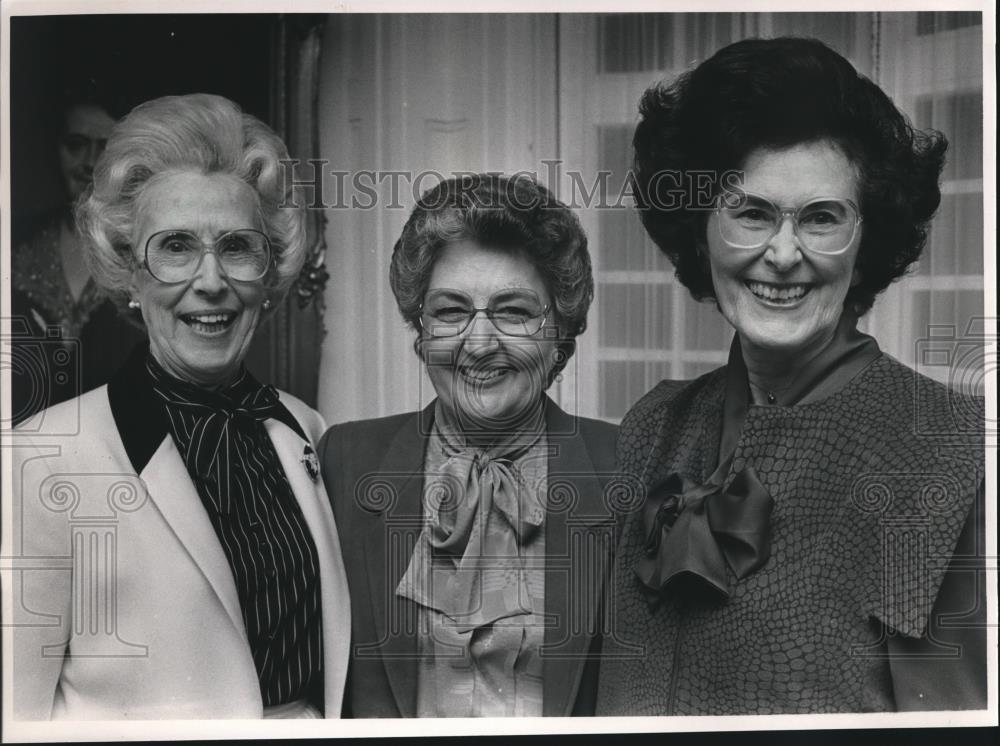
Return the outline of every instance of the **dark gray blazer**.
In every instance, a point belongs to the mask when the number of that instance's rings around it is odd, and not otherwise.
[[[318,446],[324,477],[340,535],[352,601],[353,633],[343,714],[356,717],[414,717],[417,705],[417,604],[395,594],[421,528],[424,454],[435,411],[433,403],[423,411],[332,426]],[[597,657],[600,651],[601,609],[599,601],[614,547],[614,521],[605,493],[615,474],[614,456],[617,427],[604,422],[570,416],[549,400],[545,401],[549,450],[546,529],[545,612],[549,618],[543,650],[543,714],[560,716],[592,714],[596,698]]]

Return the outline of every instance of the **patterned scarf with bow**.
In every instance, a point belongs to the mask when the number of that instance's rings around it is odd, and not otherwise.
[[[546,464],[542,435],[544,419],[542,410],[527,428],[485,448],[467,444],[463,435],[451,426],[439,405],[428,449],[439,449],[435,458],[427,460],[433,469],[425,475],[424,504],[425,526],[417,541],[411,561],[397,589],[400,595],[449,616],[462,630],[481,627],[510,616],[531,613],[532,607],[523,571],[520,548],[536,539],[545,517],[545,482],[534,477],[538,463]]]
[[[273,386],[260,384],[244,368],[230,385],[216,391],[206,389],[170,376],[150,357],[146,364],[153,381],[153,390],[164,401],[172,432],[188,471],[200,491],[220,515],[232,512],[232,494],[234,490],[235,471],[240,468],[236,456],[240,451],[239,442],[245,443],[259,436],[263,421],[284,414],[277,392]]]
[[[752,574],[769,560],[771,548],[771,517],[774,501],[750,464],[730,475],[740,435],[750,407],[748,376],[737,334],[730,349],[718,462],[712,474],[699,484],[675,472],[648,489],[641,520],[646,540],[644,554],[635,565],[635,574],[650,593],[650,603],[657,604],[660,594],[679,581],[689,589],[707,589],[722,598],[730,597],[730,572],[738,581]],[[802,368],[792,386],[777,401],[783,407],[823,399],[853,378],[881,354],[875,340],[857,330],[857,316],[845,310],[830,345]]]

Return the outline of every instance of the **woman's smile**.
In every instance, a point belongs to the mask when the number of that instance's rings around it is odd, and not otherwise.
[[[152,355],[166,371],[177,378],[205,385],[218,385],[232,379],[238,371],[259,323],[267,293],[263,280],[238,282],[230,279],[214,253],[205,253],[190,279],[183,282],[160,282],[146,269],[135,272],[131,294],[139,302],[149,337]],[[191,231],[206,244],[233,230],[257,227],[256,198],[250,187],[236,179],[222,175],[180,171],[166,174],[146,188],[139,209],[137,246],[146,248],[150,235],[171,230]]]
[[[231,328],[238,314],[234,311],[222,311],[220,312],[208,312],[181,314],[180,318],[182,322],[188,325],[195,333],[206,336],[217,336],[223,334]]]
[[[807,283],[774,283],[755,280],[745,280],[744,284],[753,296],[765,306],[779,308],[788,308],[798,306],[812,289],[814,285]]]
[[[776,233],[759,248],[744,248],[726,243],[718,215],[712,215],[707,225],[706,246],[716,300],[721,312],[739,334],[744,352],[755,356],[757,351],[776,353],[793,360],[824,345],[832,336],[844,307],[844,301],[855,278],[855,263],[861,236],[859,229],[845,251],[825,255],[804,248],[789,219],[784,219]],[[776,205],[797,206],[825,196],[858,201],[857,173],[851,161],[831,142],[815,141],[777,150],[760,149],[752,152],[743,165],[746,192],[765,196]]]
[[[485,387],[497,385],[503,383],[513,374],[517,372],[513,366],[505,363],[492,363],[488,362],[469,365],[459,365],[458,371],[462,378],[469,384]]]
[[[430,379],[441,402],[461,421],[475,423],[474,427],[494,431],[514,431],[541,406],[549,374],[554,362],[555,341],[537,336],[514,336],[501,332],[484,312],[477,312],[461,335],[442,337],[426,336],[422,343],[422,352]],[[496,294],[509,289],[527,289],[543,300],[548,298],[548,291],[536,268],[520,252],[491,249],[468,240],[446,246],[436,261],[430,279],[429,295],[446,288],[466,295],[476,308],[485,308]]]

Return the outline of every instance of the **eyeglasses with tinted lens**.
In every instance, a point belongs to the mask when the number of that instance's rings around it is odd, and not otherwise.
[[[475,306],[472,298],[460,291],[448,289],[436,289],[429,291],[421,308],[420,325],[431,337],[444,338],[458,336],[468,328],[476,314],[483,312],[500,333],[514,337],[529,337],[538,333],[544,325],[550,304],[543,304],[537,294],[529,289],[506,289],[498,292],[490,297],[486,306],[481,308]]]
[[[856,205],[849,199],[826,197],[813,199],[797,208],[780,208],[763,196],[747,192],[728,192],[720,196],[716,210],[721,238],[732,247],[742,249],[758,249],[766,245],[780,230],[786,217],[792,220],[794,232],[803,248],[819,254],[836,255],[846,251],[853,241],[862,218]]]
[[[206,254],[213,253],[221,269],[229,279],[242,282],[250,282],[262,279],[270,268],[272,251],[269,240],[262,232],[252,229],[238,229],[222,234],[209,245],[190,232],[183,230],[166,230],[155,233],[147,240],[145,248],[145,266],[152,276],[159,281],[168,284],[186,282],[194,277]]]

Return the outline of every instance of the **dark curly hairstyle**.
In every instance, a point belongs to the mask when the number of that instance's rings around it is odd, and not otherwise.
[[[939,179],[948,142],[939,131],[917,131],[877,85],[856,71],[846,59],[816,39],[790,38],[744,40],[728,46],[669,85],[661,82],[645,91],[640,103],[640,120],[634,136],[634,192],[643,225],[656,244],[674,263],[677,276],[697,300],[714,296],[710,273],[696,251],[704,241],[709,211],[690,201],[677,204],[678,185],[682,194],[692,195],[710,188],[713,194],[721,192],[726,173],[742,167],[750,153],[762,147],[775,149],[820,140],[833,141],[858,170],[863,232],[856,265],[861,280],[848,293],[844,304],[860,314],[870,309],[876,296],[918,259],[926,241],[929,224],[940,202]]]
[[[559,353],[549,383],[566,364],[575,350],[575,338],[585,330],[587,313],[594,294],[592,267],[585,234],[576,216],[547,189],[525,175],[508,177],[495,173],[465,174],[442,182],[424,193],[408,219],[394,248],[390,268],[390,283],[400,311],[407,323],[418,332],[417,346],[421,340],[420,313],[434,265],[443,247],[468,239],[486,247],[519,252],[536,268],[553,299]]]

